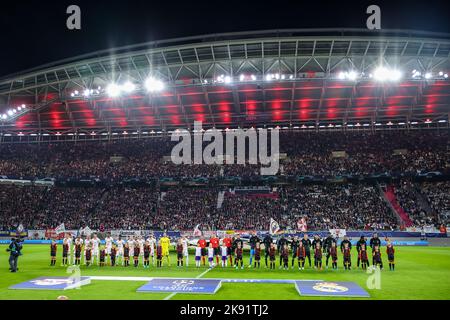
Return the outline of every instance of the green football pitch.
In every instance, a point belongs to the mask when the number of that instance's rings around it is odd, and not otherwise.
[[[296,268],[287,270],[278,270],[278,257],[276,270],[264,269],[264,259],[260,269],[247,268],[249,260],[248,256],[244,256],[245,268],[241,269],[215,267],[206,273],[207,267],[195,268],[192,253],[189,267],[177,268],[174,254],[171,255],[171,267],[164,266],[160,268],[151,267],[147,269],[121,266],[115,267],[81,266],[81,276],[153,277],[210,278],[233,279],[295,279],[335,281],[350,281],[355,282],[368,291],[372,299],[450,299],[450,248],[442,247],[396,247],[396,271],[389,271],[385,255],[383,261],[386,267],[381,272],[381,289],[367,289],[367,280],[370,275],[359,269],[343,270],[341,255],[338,270],[325,269],[320,271],[307,267],[301,271]],[[58,254],[58,261],[55,267],[49,267],[49,245],[25,245],[19,261],[19,273],[8,272],[8,255],[5,245],[0,245],[0,299],[48,299],[53,300],[62,294],[73,300],[84,299],[153,299],[157,300],[168,299],[218,299],[222,300],[239,299],[253,299],[257,300],[272,299],[332,299],[327,297],[307,297],[299,295],[293,284],[233,283],[222,283],[222,287],[213,295],[154,293],[139,293],[135,291],[147,281],[92,280],[91,284],[84,286],[80,289],[62,291],[28,290],[10,290],[10,286],[42,276],[69,276],[66,272],[66,268],[60,266],[60,250]],[[356,261],[356,255],[354,251],[353,265]]]

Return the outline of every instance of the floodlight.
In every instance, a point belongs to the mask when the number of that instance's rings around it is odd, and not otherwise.
[[[380,81],[397,81],[401,79],[402,75],[402,74],[399,70],[393,69],[388,69],[384,67],[379,67],[374,71],[374,75],[375,80]]]
[[[106,89],[107,94],[111,97],[115,97],[119,96],[121,92],[121,87],[114,83],[112,83],[108,85]]]
[[[353,81],[356,80],[357,76],[358,78],[358,74],[355,71],[351,71],[347,73],[347,77],[348,79]]]
[[[150,92],[155,92],[163,90],[164,86],[164,84],[163,82],[152,77],[149,77],[145,82],[145,88]]]

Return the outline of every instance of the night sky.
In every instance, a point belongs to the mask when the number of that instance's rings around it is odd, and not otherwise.
[[[364,12],[369,5],[376,4],[381,7],[382,29],[410,29],[450,33],[450,1],[437,1],[433,0],[419,1],[347,1],[299,0],[253,1],[246,0],[234,1],[198,1],[194,0],[180,1],[163,0],[123,1],[98,1],[61,0],[57,1],[0,1],[0,34],[1,38],[0,63],[0,77],[54,61],[94,51],[155,40],[214,33],[289,28],[317,28],[334,27],[365,28],[368,15]],[[66,27],[66,9],[71,3],[81,6],[82,20],[82,31],[69,31]]]

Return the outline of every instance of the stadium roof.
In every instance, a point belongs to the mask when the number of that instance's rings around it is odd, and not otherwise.
[[[168,130],[179,127],[191,128],[195,120],[203,122],[204,127],[243,127],[268,125],[322,127],[332,125],[358,125],[428,123],[433,122],[448,123],[450,108],[450,34],[397,30],[374,31],[355,29],[311,29],[307,30],[277,30],[209,35],[160,41],[107,50],[60,61],[0,79],[0,133],[54,133],[58,131],[95,133],[130,130],[137,132],[145,130]]]

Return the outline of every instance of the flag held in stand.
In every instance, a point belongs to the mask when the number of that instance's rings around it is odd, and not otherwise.
[[[82,234],[84,234],[86,236],[90,236],[92,234],[92,230],[87,226],[83,229],[82,230]]]
[[[307,230],[307,223],[305,217],[302,217],[297,223],[297,229],[302,232],[306,232]]]
[[[202,232],[199,228],[200,224],[197,224],[195,228],[194,227],[193,235],[194,237],[198,237],[202,236]]]
[[[58,234],[65,233],[66,229],[65,231],[65,226],[63,222],[62,224],[55,228],[54,230],[56,234]]]
[[[271,217],[269,229],[269,233],[272,235],[277,233],[280,229],[278,222],[277,222],[272,218]]]

